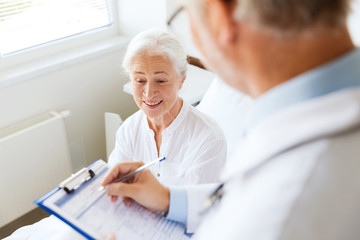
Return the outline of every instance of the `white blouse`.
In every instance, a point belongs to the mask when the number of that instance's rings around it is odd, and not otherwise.
[[[166,157],[166,160],[149,167],[151,171],[163,185],[188,185],[206,183],[218,182],[220,171],[225,163],[227,149],[224,134],[216,122],[187,103],[183,101],[183,105],[178,115],[175,119],[166,129],[162,131],[162,141],[158,157],[154,131],[149,127],[146,115],[140,110],[131,116],[121,125],[116,134],[116,141],[114,150],[110,155],[108,163],[111,167],[120,162],[131,161],[142,161],[145,163],[149,162],[159,157]]]

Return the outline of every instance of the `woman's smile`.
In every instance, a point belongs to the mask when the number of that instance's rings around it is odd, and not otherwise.
[[[143,103],[146,103],[144,104],[151,108],[155,108],[159,106],[163,101],[161,100],[159,101],[143,101]]]

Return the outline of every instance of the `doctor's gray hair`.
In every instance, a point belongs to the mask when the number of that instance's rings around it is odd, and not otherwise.
[[[187,55],[185,50],[183,46],[175,35],[161,30],[155,29],[151,29],[138,34],[131,40],[129,44],[122,64],[125,70],[128,72],[130,71],[130,66],[136,57],[144,53],[145,53],[151,56],[160,55],[172,62],[180,76],[182,76],[186,73],[187,69]]]
[[[328,25],[330,27],[336,27],[337,25],[345,23],[350,7],[350,0],[236,0],[237,8],[235,15],[240,20],[249,20],[257,26],[269,29],[285,31],[287,30],[291,31],[295,31],[307,28],[317,23]]]

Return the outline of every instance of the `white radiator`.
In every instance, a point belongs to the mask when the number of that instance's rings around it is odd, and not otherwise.
[[[64,123],[63,119],[69,115],[69,111],[64,111],[60,113],[54,112],[45,113],[35,117],[0,130],[0,189],[1,193],[0,204],[0,228],[36,207],[33,203],[34,200],[53,188],[72,173],[71,164]]]

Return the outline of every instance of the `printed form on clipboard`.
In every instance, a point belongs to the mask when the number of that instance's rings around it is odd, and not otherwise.
[[[88,239],[104,239],[111,233],[115,234],[117,240],[126,239],[152,239],[156,240],[169,239],[191,239],[185,232],[185,227],[179,223],[165,219],[161,213],[152,212],[148,211],[134,202],[130,207],[126,206],[120,199],[114,203],[111,202],[105,191],[98,191],[109,167],[103,160],[98,160],[86,168],[81,170],[68,179],[61,183],[61,188],[57,187],[34,202],[49,213],[54,215],[69,225]]]

